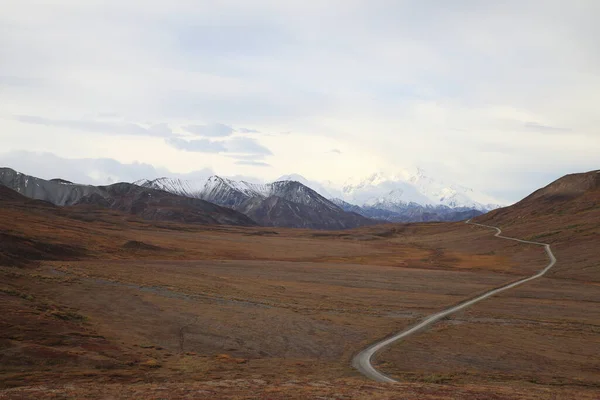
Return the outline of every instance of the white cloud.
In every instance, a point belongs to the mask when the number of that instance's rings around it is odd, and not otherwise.
[[[234,153],[246,154],[263,155],[261,156],[271,155],[272,153],[268,148],[262,145],[256,140],[252,138],[242,137],[235,137],[228,141],[225,145],[228,151]]]
[[[224,124],[216,123],[218,124],[202,125],[189,125],[181,127],[186,131],[195,135],[201,136],[212,137],[224,137],[232,135],[235,131],[232,127]]]
[[[132,163],[122,163],[110,158],[96,159],[89,158],[79,159],[70,159],[62,158],[50,153],[42,153],[23,151],[14,151],[16,152],[0,153],[0,165],[9,167],[21,172],[46,179],[61,178],[77,183],[103,185],[122,181],[131,182],[142,179],[149,179],[172,175],[171,172],[163,168],[157,168],[149,164],[136,162]],[[205,175],[209,176],[214,173],[210,170],[205,170]]]
[[[208,139],[200,139],[188,140],[177,138],[169,138],[164,140],[168,144],[179,150],[192,152],[207,153],[216,153],[225,152],[226,148],[222,141],[215,141]]]
[[[552,133],[567,132],[571,131],[571,129],[567,128],[551,126],[547,125],[540,124],[533,122],[528,122],[526,123],[525,124],[525,128],[532,130],[544,132],[548,133]]]
[[[239,128],[238,131],[239,132],[243,134],[256,134],[261,133],[261,132],[255,129],[243,128]]]
[[[263,157],[272,154],[270,150],[261,144],[256,140],[252,138],[242,137],[235,137],[224,140],[198,139],[187,140],[175,137],[165,139],[166,143],[179,150],[191,152],[208,153],[232,153],[240,155],[247,155]]]
[[[106,134],[107,135],[129,135],[148,136],[169,137],[173,135],[171,128],[165,123],[153,124],[148,126],[127,122],[117,122],[97,120],[66,120],[54,119],[28,115],[22,115],[15,118],[17,121],[29,124],[43,125],[45,126],[63,128],[82,132]]]
[[[259,161],[245,160],[241,160],[236,162],[237,165],[251,166],[258,167],[270,167],[270,164],[263,162]]]

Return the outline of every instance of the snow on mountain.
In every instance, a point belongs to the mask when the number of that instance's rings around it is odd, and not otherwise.
[[[195,181],[164,177],[153,180],[140,180],[132,183],[143,187],[149,187],[192,198],[199,198],[198,194],[202,191],[206,181],[196,180]]]
[[[270,195],[283,198],[291,202],[305,205],[317,208],[323,208],[331,210],[341,211],[341,208],[311,188],[297,181],[291,181],[277,181],[269,185],[270,187]]]
[[[204,181],[188,182],[175,179],[163,178],[135,182],[140,186],[183,194],[237,210],[248,216],[263,226],[274,226],[319,229],[343,229],[375,224],[375,222],[361,215],[345,211],[340,207],[297,180],[279,180],[272,183],[258,184],[216,176],[213,176]]]
[[[459,210],[474,210],[485,212],[500,207],[498,200],[479,192],[456,184],[448,184],[430,177],[420,168],[399,169],[392,172],[380,171],[361,178],[354,177],[339,185],[328,181],[320,182],[309,180],[298,174],[283,175],[273,183],[261,184],[215,176],[205,179],[190,181],[178,179],[162,178],[151,181],[138,181],[136,184],[186,196],[198,198],[235,208],[250,198],[260,198],[265,199],[271,196],[278,196],[295,203],[316,206],[341,207],[348,211],[354,206],[359,206],[353,210],[359,213],[359,209],[384,210],[395,213],[405,213],[407,209],[416,205],[426,207],[446,207]]]
[[[409,182],[415,186],[419,191],[431,199],[434,205],[445,205],[454,208],[462,207],[476,209],[482,211],[486,211],[500,207],[500,202],[492,197],[463,186],[455,184],[447,184],[441,181],[437,181],[425,175],[423,170],[417,168],[417,172],[409,178]]]
[[[347,202],[359,205],[373,206],[377,204],[381,204],[406,205],[412,203],[423,204],[431,204],[431,199],[419,191],[414,185],[399,179],[395,176],[387,178],[379,172],[368,177],[356,184],[346,183],[342,189],[342,198]]]
[[[206,195],[221,190],[224,188],[237,191],[249,197],[259,196],[260,197],[269,197],[272,188],[268,185],[251,183],[244,181],[237,181],[230,179],[217,176],[212,176],[207,181],[202,191]]]
[[[330,192],[330,190],[333,185],[332,183],[327,181],[322,183],[316,181],[312,181],[307,179],[301,175],[297,174],[290,174],[288,175],[284,175],[278,178],[276,181],[295,181],[301,183],[306,186],[312,189],[318,193],[322,196],[328,199],[332,199],[336,197],[335,192]]]
[[[189,181],[167,178],[161,178],[153,180],[142,180],[134,183],[139,186],[148,187],[186,196],[201,199],[234,208],[239,206],[245,201],[251,198],[265,199],[272,196],[280,197],[292,202],[312,206],[320,205],[330,209],[340,209],[313,189],[304,185],[297,179],[279,180],[273,183],[259,184],[216,176],[212,176],[206,180]]]
[[[452,208],[465,208],[486,211],[500,207],[500,202],[493,198],[477,191],[455,184],[449,184],[432,178],[426,175],[422,169],[416,168],[412,169],[401,169],[391,173],[382,171],[360,178],[355,177],[349,179],[341,185],[311,182],[305,179],[305,184],[326,197],[339,199],[345,202],[363,207],[374,207],[393,211],[411,204],[418,204],[424,206],[446,206]]]

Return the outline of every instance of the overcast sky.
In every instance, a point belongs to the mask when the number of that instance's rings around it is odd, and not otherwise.
[[[339,181],[377,171],[419,166],[436,178],[459,183],[512,202],[563,174],[600,168],[600,149],[600,0],[569,0],[470,1],[466,0],[302,0],[225,0],[215,1],[59,0],[51,1],[10,0],[3,2],[0,18],[0,162],[39,176],[62,172],[65,178],[96,181],[109,174],[117,179],[131,179],[150,174],[203,174],[244,175],[266,180],[296,172],[310,179]]]

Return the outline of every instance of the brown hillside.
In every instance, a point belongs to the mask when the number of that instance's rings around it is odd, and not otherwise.
[[[569,174],[536,191],[512,206],[495,210],[477,218],[480,221],[506,221],[515,218],[533,217],[539,215],[556,213],[561,214],[568,212],[576,214],[599,205],[600,199],[600,171],[593,171],[588,173]]]
[[[549,201],[562,201],[574,199],[580,196],[585,195],[600,190],[600,170],[585,173],[569,174],[557,180],[545,187],[536,191],[523,200],[526,201],[532,201],[538,199],[543,199]]]
[[[55,207],[50,203],[38,200],[34,200],[30,199],[11,189],[1,184],[0,185],[0,204],[5,203],[30,204],[36,204],[40,206],[51,207],[49,208]]]
[[[556,270],[551,273],[557,276],[586,280],[600,281],[598,270],[600,263],[600,187],[600,170],[591,172],[567,175],[539,190],[512,206],[495,210],[473,220],[477,222],[501,227],[506,235],[551,244],[559,260]]]
[[[0,201],[24,201],[28,199],[13,190],[12,190],[6,187],[7,186],[0,185]]]

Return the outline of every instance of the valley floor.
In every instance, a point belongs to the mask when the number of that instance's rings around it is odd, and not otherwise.
[[[0,304],[0,398],[299,398],[303,397],[406,399],[495,398],[596,398],[600,388],[600,281],[592,272],[586,280],[555,276],[535,282],[483,302],[440,323],[429,330],[389,348],[376,357],[380,369],[404,382],[398,385],[375,384],[366,380],[350,367],[351,356],[370,343],[395,332],[429,314],[494,287],[532,273],[547,264],[542,248],[495,239],[489,231],[462,224],[423,224],[379,226],[340,232],[254,228],[205,227],[124,220],[117,214],[105,212],[72,214],[42,210],[34,214],[18,208],[0,210],[4,221],[1,233],[15,242],[1,267]],[[36,264],[19,265],[15,249],[28,256],[34,249],[46,259]],[[76,255],[54,254],[63,246]]]

